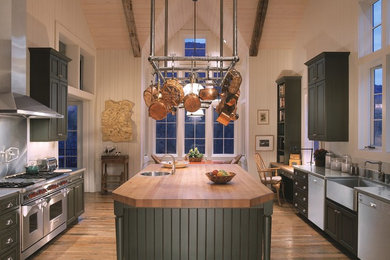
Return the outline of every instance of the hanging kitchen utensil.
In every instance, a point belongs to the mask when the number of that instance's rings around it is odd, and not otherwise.
[[[161,120],[165,118],[167,116],[168,112],[169,111],[167,105],[160,99],[156,99],[149,107],[149,116],[156,120]]]
[[[229,93],[234,94],[239,90],[242,80],[242,78],[240,74],[237,70],[233,69],[232,69],[228,71],[227,74],[222,83],[222,91],[224,92],[228,91]]]
[[[239,90],[234,94],[228,94],[226,99],[226,103],[228,106],[232,106],[237,104],[239,96],[240,96],[240,90]]]
[[[212,100],[216,99],[218,95],[218,90],[212,87],[210,88],[201,89],[199,92],[199,97],[203,100]]]
[[[158,89],[155,85],[151,85],[147,88],[146,88],[143,94],[144,100],[147,107],[151,107],[150,106],[154,101],[158,99],[159,91],[158,93]]]
[[[177,106],[183,101],[184,97],[183,87],[182,86],[177,79],[168,79],[164,84],[161,90],[162,98],[163,102],[167,105],[168,110],[170,110],[170,107],[175,106]]]
[[[193,93],[190,93],[184,97],[184,101],[183,101],[185,109],[190,112],[194,112],[201,108],[201,102],[199,96]]]

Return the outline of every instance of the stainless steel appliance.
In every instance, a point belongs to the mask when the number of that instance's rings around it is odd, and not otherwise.
[[[324,231],[324,225],[325,203],[325,180],[321,178],[313,176],[314,175],[309,175],[308,182],[309,189],[308,190],[308,219]]]
[[[57,159],[54,157],[47,157],[49,158],[45,158],[37,160],[38,167],[40,172],[51,172],[57,169]]]
[[[363,194],[359,194],[358,211],[358,256],[360,259],[371,260],[369,259],[382,260],[389,259],[390,250],[389,246],[390,228],[390,204],[384,202],[374,198],[367,196]]]
[[[20,192],[21,210],[21,259],[25,259],[61,232],[66,229],[67,211],[67,196],[68,174],[47,172],[40,172],[37,174],[20,174],[7,177],[6,181],[0,182],[4,185],[12,185],[12,187],[23,187]]]

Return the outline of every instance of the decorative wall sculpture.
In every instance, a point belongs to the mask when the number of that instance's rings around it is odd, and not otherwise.
[[[135,104],[130,101],[126,100],[116,102],[112,100],[106,100],[105,103],[105,109],[102,113],[101,123],[102,125],[102,137],[103,141],[122,142],[128,142],[132,140],[132,134],[133,134],[131,121],[131,117],[133,113],[132,110]]]

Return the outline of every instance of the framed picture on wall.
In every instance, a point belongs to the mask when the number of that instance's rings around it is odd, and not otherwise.
[[[274,139],[273,135],[256,135],[255,140],[255,147],[256,151],[272,151],[273,149],[273,139]]]
[[[258,109],[257,112],[257,124],[260,125],[268,125],[269,123],[269,110],[267,109]]]

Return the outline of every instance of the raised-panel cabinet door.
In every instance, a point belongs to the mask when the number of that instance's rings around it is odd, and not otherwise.
[[[323,81],[316,84],[316,90],[317,88],[316,97],[317,108],[316,113],[316,120],[315,118],[316,124],[316,140],[324,140],[326,136],[326,108],[325,85],[325,81]]]
[[[50,77],[53,77],[57,79],[59,75],[60,72],[59,59],[53,56],[50,59]]]
[[[335,205],[327,200],[326,199],[325,206],[325,232],[334,239],[337,240],[338,236],[338,212],[339,212],[336,206],[337,205]]]
[[[67,62],[61,61],[59,61],[59,76],[60,80],[67,81],[68,79],[68,67]]]
[[[61,119],[57,119],[57,135],[59,140],[66,140],[67,134],[67,85],[64,83],[60,82],[59,88],[57,101],[58,105],[57,112],[65,116]]]
[[[317,76],[316,81],[320,81],[324,79],[325,79],[325,60],[324,58],[320,60],[315,63]]]
[[[84,181],[80,182],[75,186],[75,213],[76,217],[80,216],[84,211]]]
[[[309,106],[308,113],[308,137],[311,139],[315,139],[316,135],[316,124],[317,116],[316,118],[317,104],[317,90],[314,84],[308,87],[308,102]]]
[[[357,252],[357,215],[343,209],[340,209],[339,228],[340,228],[339,233],[339,242],[350,251],[354,253],[355,255]]]
[[[68,224],[75,220],[75,197],[74,186],[70,186],[69,188],[68,186],[67,203],[67,222]]]
[[[316,82],[317,76],[317,72],[316,65],[315,63],[313,64],[308,67],[308,83],[311,84]]]
[[[50,94],[50,108],[58,112],[58,102],[57,97],[59,89],[59,81],[55,79],[51,79]],[[52,119],[54,118],[50,119],[50,139],[54,140],[55,139],[57,138],[58,124],[58,119]]]

